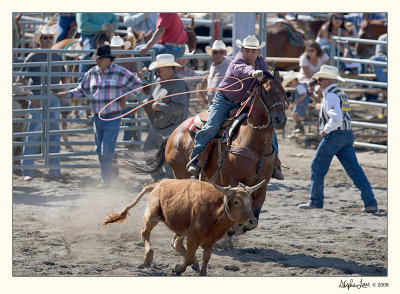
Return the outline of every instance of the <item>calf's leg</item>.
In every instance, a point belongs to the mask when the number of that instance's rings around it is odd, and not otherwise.
[[[175,234],[172,239],[171,242],[171,246],[180,254],[185,258],[187,251],[183,244],[185,236],[180,236],[176,234]],[[195,257],[192,267],[192,269],[196,271],[197,272],[199,272],[200,268],[199,269],[199,264],[196,258]]]
[[[207,274],[207,266],[210,259],[213,247],[214,244],[204,247],[203,256],[203,260],[200,272],[200,276],[206,276]]]
[[[191,236],[187,236],[187,248],[184,263],[179,265],[176,265],[174,271],[179,274],[185,271],[187,266],[191,265],[194,263],[195,259],[195,253],[199,245],[199,241],[195,238]]]
[[[144,216],[144,225],[141,231],[141,237],[145,247],[144,266],[148,268],[151,264],[153,260],[154,250],[151,248],[150,239],[151,230],[157,225],[159,221],[152,213],[151,209],[147,206]]]

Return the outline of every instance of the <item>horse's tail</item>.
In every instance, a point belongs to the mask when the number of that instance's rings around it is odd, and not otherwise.
[[[169,137],[165,138],[160,147],[154,155],[153,151],[142,156],[136,156],[135,160],[130,160],[122,161],[124,165],[119,166],[122,168],[129,169],[129,170],[139,174],[151,174],[157,171],[161,168],[165,161],[165,147],[167,143]]]
[[[132,203],[125,207],[121,212],[108,215],[106,219],[103,223],[103,225],[106,225],[112,223],[120,223],[124,222],[127,218],[128,214],[130,217],[129,210],[134,207],[145,194],[152,191],[159,183],[161,181],[157,181],[146,185]]]

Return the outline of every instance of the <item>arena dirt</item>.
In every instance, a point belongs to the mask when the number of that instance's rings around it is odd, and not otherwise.
[[[387,152],[357,151],[359,161],[371,183],[379,205],[379,213],[371,214],[361,213],[362,203],[359,193],[345,173],[338,160],[334,159],[325,182],[326,201],[324,209],[307,211],[297,209],[298,204],[307,202],[310,188],[310,165],[316,147],[305,148],[303,144],[285,138],[291,128],[289,124],[283,139],[282,132],[278,133],[281,160],[285,177],[284,181],[271,180],[268,186],[267,197],[261,213],[258,227],[250,232],[218,243],[215,247],[208,266],[208,275],[214,277],[319,277],[388,276],[387,171]],[[151,240],[155,253],[151,268],[143,268],[144,247],[140,238],[142,218],[146,204],[145,198],[131,210],[131,217],[124,223],[101,226],[108,213],[119,211],[132,201],[145,184],[151,180],[150,176],[135,175],[120,169],[119,177],[109,189],[95,189],[99,179],[98,169],[63,169],[67,182],[46,181],[41,172],[36,170],[34,181],[26,182],[17,173],[13,173],[12,256],[12,276],[17,277],[64,277],[68,276],[79,277],[87,276],[104,277],[175,276],[171,269],[183,260],[169,244],[173,234],[161,223],[153,230]],[[81,163],[98,163],[95,155],[81,160]],[[196,272],[189,268],[181,276],[197,276]],[[198,249],[197,258],[201,260],[202,249]],[[78,140],[77,136],[71,136],[70,140]]]

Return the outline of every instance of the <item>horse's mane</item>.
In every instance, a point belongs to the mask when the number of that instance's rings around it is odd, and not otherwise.
[[[265,77],[267,77],[269,79],[274,79],[274,77],[272,73],[268,70],[267,71],[263,71],[264,78]]]

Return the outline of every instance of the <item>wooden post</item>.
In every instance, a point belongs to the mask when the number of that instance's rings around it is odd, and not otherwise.
[[[256,14],[254,13],[233,13],[233,21],[232,42],[232,46],[234,50],[233,52],[233,56],[235,56],[237,52],[239,52],[240,49],[236,46],[235,41],[238,39],[242,41],[243,43],[243,39],[247,37],[249,35],[255,35],[255,30]]]

